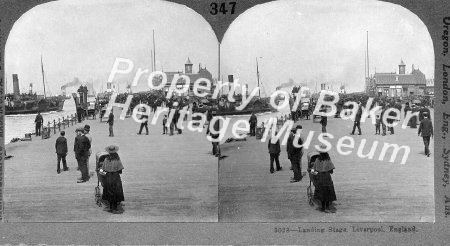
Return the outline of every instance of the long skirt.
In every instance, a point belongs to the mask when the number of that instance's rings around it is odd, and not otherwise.
[[[331,178],[331,174],[328,172],[319,172],[316,176],[314,180],[315,186],[314,198],[324,202],[329,202],[336,201],[336,195],[333,182]]]
[[[117,203],[123,201],[124,201],[124,197],[121,179],[119,173],[117,172],[111,172],[113,173],[108,172],[104,177],[103,181],[104,183],[104,187],[103,192],[102,199],[109,201],[111,203]]]

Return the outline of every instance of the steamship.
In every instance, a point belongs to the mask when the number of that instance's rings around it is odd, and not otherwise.
[[[18,75],[13,73],[13,94],[7,94],[5,100],[5,115],[31,114],[39,112],[62,111],[64,105],[65,97],[63,96],[46,97],[45,95],[38,95],[32,92],[32,90],[28,93],[20,93],[19,86]]]

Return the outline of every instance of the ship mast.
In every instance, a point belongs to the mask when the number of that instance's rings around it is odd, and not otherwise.
[[[41,66],[42,74],[42,78],[44,89],[44,100],[46,97],[46,93],[45,84],[45,80],[44,76],[45,78],[44,73],[45,75],[43,67],[42,54],[41,56]]]
[[[258,87],[260,87],[260,82],[259,73],[258,58],[256,57],[257,74],[257,77]],[[261,88],[259,88],[258,93],[259,93],[259,97],[261,97],[260,92],[261,92]]]

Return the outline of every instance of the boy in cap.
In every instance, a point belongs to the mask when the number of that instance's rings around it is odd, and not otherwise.
[[[63,171],[68,171],[69,169],[67,166],[66,159],[67,151],[68,153],[67,141],[65,137],[65,131],[61,131],[60,135],[61,136],[57,138],[55,145],[55,147],[57,155],[57,172],[59,175],[61,171],[60,168],[60,163],[62,159],[63,165]]]

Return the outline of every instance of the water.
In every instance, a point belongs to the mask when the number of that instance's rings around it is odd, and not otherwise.
[[[35,126],[34,121],[37,114],[24,114],[22,115],[11,115],[5,116],[5,144],[10,142],[14,138],[24,138],[26,133],[35,133]],[[67,99],[64,104],[63,111],[59,112],[51,112],[41,113],[44,121],[45,126],[49,120],[52,126],[54,120],[58,121],[59,117],[62,121],[62,117],[67,118],[68,115],[75,114],[76,110],[75,101],[72,99]]]

